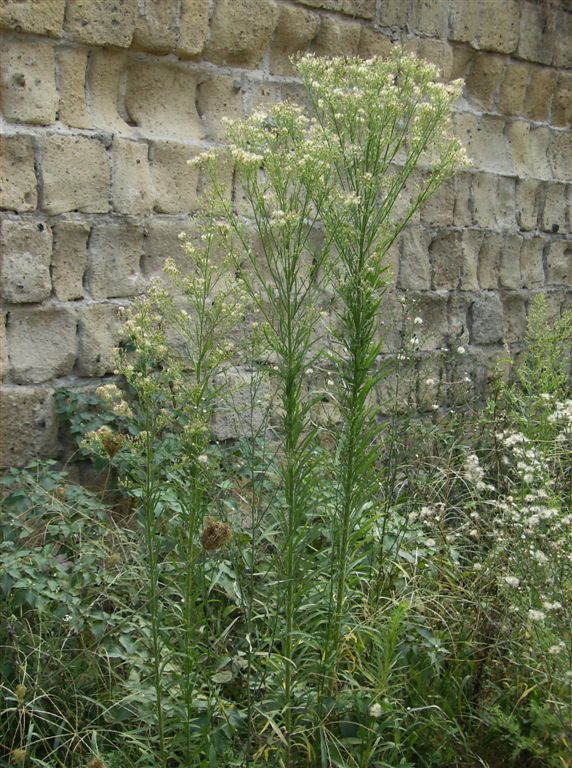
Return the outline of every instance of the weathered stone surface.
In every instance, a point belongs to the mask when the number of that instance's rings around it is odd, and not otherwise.
[[[442,347],[445,343],[448,335],[449,325],[448,318],[447,299],[446,295],[428,292],[424,292],[417,294],[410,294],[415,302],[414,311],[415,316],[420,316],[425,323],[419,333],[419,350],[424,351],[430,351]]]
[[[525,178],[530,177],[543,180],[552,179],[552,171],[549,164],[547,155],[551,139],[551,133],[549,129],[544,127],[536,127],[523,120],[515,120],[507,126],[506,139],[515,173],[518,177]]]
[[[135,62],[130,65],[125,100],[125,104],[130,124],[139,127],[148,135],[195,140],[204,137],[205,129],[196,110],[196,92],[198,75],[173,64],[152,64],[148,62]]]
[[[43,223],[25,222],[4,219],[1,223],[0,234],[0,252],[1,256],[0,289],[3,298],[9,303],[31,303],[40,302],[49,297],[51,292],[50,266],[52,242],[52,233],[49,227]]]
[[[87,58],[87,50],[73,48],[58,51],[57,57],[59,72],[59,99],[58,116],[61,121],[72,127],[79,128],[91,128],[92,122],[86,108],[85,97],[85,89]]]
[[[410,15],[410,3],[402,0],[385,0],[380,4],[379,13],[379,22],[381,26],[402,28],[408,23]]]
[[[318,33],[311,47],[312,52],[319,56],[334,56],[341,55],[352,56],[356,55],[359,49],[361,30],[361,25],[357,22],[342,20],[335,17],[323,17],[321,21]]]
[[[4,469],[26,464],[33,456],[55,457],[58,451],[57,436],[57,426],[53,401],[53,390],[49,388],[25,387],[11,387],[5,386],[0,389],[0,421],[2,425],[2,440],[0,440],[0,468]]]
[[[565,233],[566,229],[567,199],[567,187],[563,184],[548,184],[545,189],[544,202],[541,219],[541,226],[544,231],[556,233],[556,232]]]
[[[114,371],[117,364],[115,350],[121,338],[122,323],[119,314],[120,307],[115,304],[103,303],[84,308],[79,316],[79,331],[77,367],[77,371],[80,376],[93,377],[103,376]]]
[[[403,234],[400,253],[398,285],[403,290],[422,290],[431,288],[431,266],[429,260],[429,252],[430,234],[425,230],[415,227],[408,227]]]
[[[31,309],[13,309],[10,313],[7,327],[9,356],[11,367],[10,377],[15,383],[24,384],[39,383],[70,374],[74,366],[77,349],[76,329],[77,323],[75,312],[62,308],[47,307]]]
[[[547,255],[547,284],[552,285],[564,285],[570,287],[572,284],[572,242],[568,240],[555,240],[550,243]]]
[[[280,11],[276,3],[271,0],[219,0],[216,5],[210,26],[210,39],[206,48],[205,55],[208,60],[221,64],[254,67],[260,62],[278,21]]]
[[[20,212],[35,211],[37,204],[36,178],[34,168],[34,150],[31,137],[27,136],[12,136],[2,138],[2,155],[0,163],[0,208]]]
[[[137,0],[116,0],[112,4],[106,0],[69,0],[67,10],[65,26],[66,31],[76,40],[89,45],[105,46],[128,47],[132,40],[135,28],[137,8]]]
[[[568,72],[560,71],[558,75],[557,85],[553,96],[551,122],[555,125],[561,127],[569,127],[572,122],[572,72]]]
[[[455,41],[472,43],[475,39],[477,35],[479,22],[479,18],[481,11],[480,4],[463,0],[450,0],[450,19],[449,38]]]
[[[479,14],[479,48],[486,50],[491,50],[510,54],[516,50],[519,40],[519,24],[521,12],[519,0],[497,0],[493,2],[488,2]]]
[[[52,46],[39,43],[18,42],[8,44],[7,49],[1,52],[2,56],[0,104],[5,118],[10,121],[46,125],[55,122],[58,100],[55,77],[55,60]]]
[[[547,152],[549,165],[555,179],[566,181],[572,181],[572,164],[570,160],[572,157],[572,130],[564,131],[561,130],[552,132],[549,143]]]
[[[182,58],[189,57],[195,57],[203,51],[208,37],[209,17],[209,0],[180,0],[179,33],[176,53]]]
[[[557,15],[555,25],[556,37],[555,41],[553,63],[557,67],[564,67],[568,68],[572,67],[572,14],[566,8],[562,7]]]
[[[375,17],[376,5],[376,0],[342,0],[342,13],[356,17],[367,19],[372,19]]]
[[[144,275],[148,278],[156,278],[162,276],[165,261],[168,257],[174,259],[182,273],[187,271],[186,265],[188,261],[183,251],[181,242],[179,238],[180,233],[184,231],[188,234],[192,241],[199,238],[195,223],[187,218],[174,218],[155,217],[149,224],[144,233],[142,267]]]
[[[133,40],[133,46],[140,49],[156,53],[168,53],[175,50],[178,38],[177,3],[170,0],[164,0],[158,3],[154,0],[141,0],[138,4],[138,13],[136,19]]]
[[[488,53],[479,53],[473,60],[469,74],[466,80],[465,92],[469,102],[486,111],[492,111],[497,91],[506,66],[505,57]]]
[[[232,77],[220,76],[215,76],[204,80],[198,85],[197,94],[197,108],[206,127],[207,134],[210,139],[220,139],[225,137],[227,128],[222,118],[239,119],[242,115],[242,91],[241,82]]]
[[[65,9],[65,0],[4,0],[0,5],[0,27],[6,28],[29,33],[53,37],[57,37],[61,35]]]
[[[504,331],[504,341],[509,344],[521,341],[525,333],[527,324],[526,301],[525,295],[517,293],[510,293],[502,297],[505,324]]]
[[[545,282],[545,278],[543,262],[543,251],[547,241],[542,237],[536,236],[523,241],[520,256],[521,285],[525,288],[533,289],[542,287]]]
[[[548,4],[540,4],[527,0],[523,3],[520,15],[520,38],[518,48],[519,57],[529,61],[538,62],[548,64],[552,63],[555,39],[555,14]]]
[[[126,54],[122,51],[100,50],[93,51],[89,59],[87,78],[88,106],[93,126],[108,131],[125,135],[131,135],[133,131],[126,121],[127,115],[119,113],[120,93],[126,70],[127,63]]]
[[[446,227],[454,224],[454,216],[456,197],[455,179],[451,178],[446,181],[440,186],[432,197],[421,206],[420,215],[422,224],[430,226]]]
[[[478,261],[477,272],[479,287],[483,290],[496,290],[499,286],[499,278],[500,268],[505,241],[505,237],[502,234],[494,232],[488,232],[484,234],[478,256]]]
[[[87,241],[90,230],[89,224],[83,221],[65,221],[57,224],[54,229],[54,238],[51,268],[53,287],[57,299],[61,301],[73,301],[84,297],[84,290],[83,281],[87,265]]]
[[[493,344],[501,341],[503,336],[504,326],[504,319],[503,306],[500,298],[497,293],[487,293],[479,296],[472,305],[471,310],[471,342],[477,344]]]
[[[523,62],[513,61],[508,61],[500,89],[498,104],[498,109],[501,113],[512,116],[522,114],[525,102],[526,95],[530,77],[530,67]]]
[[[148,145],[144,142],[137,142],[115,137],[112,143],[112,200],[113,208],[116,212],[130,214],[148,213],[152,210],[154,199],[154,190],[148,162]]]
[[[526,231],[536,229],[538,222],[538,191],[540,187],[539,182],[529,179],[516,179],[516,212],[517,220],[520,229]]]
[[[513,289],[517,289],[522,286],[521,267],[521,253],[523,244],[523,240],[522,236],[509,234],[505,238],[501,254],[499,275],[501,288]]]
[[[454,123],[456,134],[466,150],[475,167],[475,168],[493,173],[511,175],[514,171],[513,162],[505,138],[505,123],[503,119],[491,116],[484,116],[480,118],[468,113],[459,113],[454,116]]]
[[[452,79],[453,66],[454,58],[452,46],[447,42],[442,40],[436,40],[432,38],[422,38],[418,40],[417,51],[417,55],[424,59],[431,62],[437,66],[441,72],[442,76],[442,80],[447,81]]]
[[[432,288],[436,290],[448,289],[453,290],[478,290],[477,269],[477,258],[480,246],[481,232],[470,230],[462,233],[458,232],[451,232],[440,235],[432,241],[429,249],[432,267]]]
[[[532,67],[530,70],[530,78],[523,107],[521,114],[525,117],[535,121],[545,121],[549,116],[552,98],[552,94],[555,89],[557,74],[555,70],[545,67]]]
[[[171,142],[153,142],[152,147],[152,158],[151,173],[154,190],[154,210],[161,213],[186,213],[196,210],[198,205],[197,192],[199,176],[199,170],[188,163],[198,152],[187,146]]]
[[[90,240],[86,278],[88,289],[92,297],[96,299],[133,296],[142,293],[146,287],[140,271],[140,265],[143,254],[143,233],[141,228],[127,221],[101,224],[94,226]]]
[[[369,27],[362,27],[360,37],[358,55],[363,58],[368,59],[377,56],[384,58],[389,56],[394,45],[391,37]]]
[[[100,213],[108,211],[109,179],[109,170],[106,149],[100,141],[83,137],[74,137],[53,135],[40,139],[41,173],[43,188],[43,200],[42,207],[47,213],[56,214],[71,211]]]
[[[434,37],[445,37],[447,33],[448,23],[448,6],[440,0],[419,0],[413,4],[410,21],[412,27],[417,31],[422,34]]]
[[[299,7],[281,6],[276,29],[274,33],[270,56],[270,70],[272,74],[285,75],[291,75],[295,74],[295,69],[289,59],[293,54],[306,48],[316,36],[320,22],[320,18],[317,14]]]
[[[481,227],[496,228],[503,230],[516,228],[515,207],[515,180],[511,178],[501,177],[491,174],[481,174],[475,174],[473,185],[473,205],[474,223]]]

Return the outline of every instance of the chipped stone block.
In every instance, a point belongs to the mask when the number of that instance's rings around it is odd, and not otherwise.
[[[11,29],[16,31],[52,37],[59,37],[62,31],[65,9],[65,0],[4,0],[0,5],[0,27]]]
[[[481,233],[474,231],[458,232],[450,232],[440,235],[431,242],[429,250],[432,267],[432,288],[436,290],[446,289],[471,290],[478,290],[477,269],[477,262],[480,245]]]
[[[34,150],[31,136],[4,136],[2,140],[2,156],[0,164],[0,207],[20,213],[34,211],[37,205],[36,178],[34,168]]]
[[[527,327],[526,296],[518,293],[510,293],[502,297],[505,326],[503,335],[506,342],[511,344],[522,340]]]
[[[2,297],[9,303],[33,303],[40,302],[49,297],[51,292],[50,266],[52,243],[52,231],[46,224],[8,220],[3,220],[1,224],[0,238],[1,268],[0,285]]]
[[[176,52],[181,58],[198,56],[204,50],[208,35],[209,27],[209,0],[180,0],[179,25],[177,48]]]
[[[121,86],[126,73],[127,61],[125,51],[106,50],[92,51],[89,60],[87,75],[88,109],[93,126],[108,131],[125,135],[133,134],[133,129],[126,123],[127,115],[119,112]]]
[[[85,89],[87,58],[87,51],[73,48],[60,50],[57,55],[59,72],[59,99],[58,116],[61,121],[72,127],[79,128],[90,128],[92,123],[86,107],[85,98]]]
[[[91,296],[96,299],[135,296],[145,291],[145,284],[140,271],[140,265],[143,254],[143,231],[136,225],[126,221],[101,224],[94,226],[90,242],[86,280]]]
[[[488,53],[480,53],[475,56],[468,76],[466,80],[465,91],[468,101],[472,104],[486,111],[492,111],[497,91],[506,66],[505,57]]]
[[[500,259],[500,264],[499,275],[501,288],[513,289],[517,289],[522,286],[521,265],[521,254],[523,243],[523,236],[510,234],[505,237]]]
[[[74,39],[88,45],[126,47],[130,46],[135,28],[137,8],[137,0],[117,0],[111,4],[106,0],[69,0],[67,9],[65,25],[66,32]]]
[[[122,324],[119,314],[120,307],[115,304],[102,303],[84,307],[78,315],[79,325],[77,372],[80,376],[93,377],[99,377],[113,372],[116,367],[116,359],[115,350],[121,339]]]
[[[205,53],[207,59],[216,63],[236,66],[255,67],[260,63],[277,23],[280,11],[278,5],[271,0],[218,0],[210,25],[210,37]]]
[[[501,113],[512,116],[521,115],[523,111],[530,75],[530,68],[526,63],[509,60],[506,67],[499,94],[498,105],[498,109]]]
[[[543,261],[543,251],[547,241],[542,237],[537,236],[523,241],[520,256],[520,261],[521,283],[522,287],[532,289],[544,286],[545,280]]]
[[[431,267],[429,259],[429,252],[430,234],[425,230],[415,227],[408,227],[403,233],[399,269],[398,286],[405,290],[422,290],[431,288]]]
[[[196,140],[205,137],[205,129],[197,112],[196,105],[196,94],[198,75],[170,63],[133,62],[129,68],[125,104],[130,124],[141,128],[148,134],[190,140]]]
[[[563,181],[572,181],[572,164],[570,161],[572,157],[572,131],[553,131],[548,147],[548,161],[553,174],[554,178]]]
[[[471,341],[475,344],[492,344],[500,342],[503,338],[504,326],[504,315],[502,302],[498,293],[483,294],[476,298],[471,307]]]
[[[426,202],[421,206],[420,211],[421,222],[429,226],[434,226],[443,227],[452,226],[454,222],[454,213],[456,198],[455,179],[451,178],[446,180]]]
[[[521,13],[520,3],[516,0],[497,0],[485,4],[487,8],[483,8],[479,14],[479,22],[478,26],[479,36],[479,47],[484,50],[490,50],[505,53],[512,53],[516,50],[519,43],[519,24]]]
[[[4,469],[24,465],[34,457],[57,457],[59,446],[57,440],[57,424],[53,400],[53,390],[49,388],[4,386],[0,390],[0,421],[2,425],[2,440],[0,440],[0,468]]]
[[[550,113],[552,97],[556,85],[557,75],[555,70],[545,67],[532,67],[530,73],[530,80],[528,85],[521,115],[535,121],[545,121]]]
[[[516,228],[515,205],[515,180],[511,178],[499,177],[492,174],[475,174],[473,188],[473,203],[474,223],[484,228],[512,229]]]
[[[507,126],[506,137],[515,174],[519,177],[524,178],[530,177],[543,180],[548,180],[552,178],[552,172],[548,159],[548,152],[551,139],[551,133],[549,129],[544,127],[535,127],[523,120],[516,120]]]
[[[553,95],[551,121],[555,126],[562,127],[569,127],[572,122],[572,72],[568,72],[560,71],[558,75],[557,85]]]
[[[113,209],[120,213],[135,214],[148,213],[153,209],[154,192],[148,159],[148,146],[146,142],[137,142],[115,137],[112,143],[112,199]]]
[[[84,221],[65,221],[57,224],[54,228],[54,240],[51,265],[53,287],[57,299],[61,301],[73,301],[84,297],[84,290],[83,281],[87,264],[87,256],[86,249],[90,226]]]
[[[500,174],[513,175],[513,162],[507,146],[504,133],[505,123],[502,118],[487,116],[478,118],[474,115],[466,113],[457,113],[453,118],[456,134],[466,150],[476,169]]]
[[[223,76],[215,76],[202,81],[197,87],[197,106],[202,119],[205,123],[208,137],[212,139],[220,139],[225,137],[227,130],[222,118],[237,119],[242,118],[242,84],[234,78]]]
[[[483,290],[496,290],[499,286],[499,275],[505,239],[502,234],[494,232],[487,232],[484,236],[481,245],[478,257],[478,265],[477,272],[479,287]]]
[[[270,73],[280,75],[295,75],[295,69],[289,59],[293,54],[306,48],[310,44],[317,34],[320,22],[320,18],[317,14],[299,7],[281,6],[277,25],[273,39],[270,56]]]
[[[1,86],[1,105],[4,116],[8,121],[45,125],[53,123],[56,118],[58,99],[55,76],[55,64],[54,51],[51,45],[37,43],[20,42],[8,44],[6,50],[2,52]]]
[[[170,0],[163,0],[163,2],[156,2],[156,0],[141,0],[138,4],[138,13],[136,19],[133,40],[133,47],[155,53],[168,53],[175,50],[178,38],[177,3]]]
[[[77,349],[76,329],[77,323],[75,312],[67,309],[50,307],[30,309],[24,308],[13,309],[10,313],[7,328],[9,357],[11,366],[11,379],[18,384],[42,383],[58,377],[70,374],[74,366]]]
[[[357,55],[359,48],[361,29],[361,25],[357,22],[347,21],[339,19],[335,17],[323,17],[320,26],[319,31],[311,47],[312,52],[319,56],[353,56]]]
[[[552,285],[559,285],[572,286],[572,242],[565,240],[555,240],[550,243],[547,255],[547,284]]]
[[[566,229],[567,199],[567,187],[563,184],[549,184],[545,190],[544,203],[541,219],[541,227],[544,231],[556,233],[556,232],[565,233]]]
[[[518,47],[519,57],[528,61],[551,64],[553,56],[555,39],[555,24],[556,16],[548,4],[540,4],[527,0],[523,3],[520,13],[520,37]]]
[[[152,156],[151,173],[154,190],[154,210],[161,213],[188,213],[197,209],[198,205],[197,193],[199,176],[199,168],[189,165],[188,161],[199,154],[197,150],[174,142],[153,142],[152,147]]]
[[[521,230],[526,231],[536,229],[538,222],[538,192],[540,185],[538,181],[530,179],[516,179],[516,211],[517,221]]]
[[[108,212],[109,206],[108,202],[109,186],[109,169],[107,155],[104,145],[96,139],[53,135],[40,139],[41,171],[43,186],[43,210],[51,214],[57,214],[69,211],[78,211],[96,213]]]

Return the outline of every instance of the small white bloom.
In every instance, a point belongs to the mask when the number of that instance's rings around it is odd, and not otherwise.
[[[464,347],[463,346],[459,346],[457,349],[457,353],[461,355],[464,355],[466,351]]]
[[[519,586],[520,582],[519,578],[515,576],[511,576],[509,575],[504,578],[505,583],[510,586],[515,588]]]
[[[197,457],[197,461],[202,464],[207,464],[208,462],[208,457],[206,454],[202,454]]]
[[[541,622],[545,620],[546,615],[543,611],[532,609],[528,610],[528,616],[530,620],[535,621]]]
[[[382,709],[381,705],[377,702],[372,704],[369,710],[369,712],[370,716],[376,719],[380,718],[382,714]]]
[[[415,317],[413,321],[414,325],[423,325],[424,320],[420,317],[418,316],[416,317]]]

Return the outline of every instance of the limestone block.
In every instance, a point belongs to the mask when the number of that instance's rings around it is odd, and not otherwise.
[[[503,335],[505,342],[510,344],[522,341],[527,325],[526,300],[525,295],[517,293],[510,293],[502,297],[505,326]]]
[[[58,454],[57,425],[53,403],[53,390],[48,388],[3,386],[0,390],[0,422],[2,426],[2,438],[0,442],[0,468],[6,469],[12,467],[25,465],[33,456],[54,457]]]
[[[419,350],[428,351],[442,347],[447,339],[449,326],[448,322],[447,299],[446,295],[430,292],[423,292],[418,294],[412,294],[415,301],[414,310],[414,316],[419,316],[424,320],[424,324],[418,334],[420,341]]]
[[[1,84],[1,107],[5,118],[10,121],[44,125],[52,124],[56,118],[58,98],[56,88],[54,51],[51,45],[37,43],[20,42],[9,44],[2,53]]]
[[[209,27],[209,0],[180,0],[179,23],[178,41],[176,54],[182,57],[194,57],[201,53],[204,49],[207,40]]]
[[[527,89],[530,77],[530,67],[524,63],[515,61],[509,60],[506,67],[499,94],[498,107],[498,111],[507,115],[513,116],[522,114],[524,107]]]
[[[82,221],[64,221],[57,224],[54,228],[54,239],[51,270],[54,292],[59,301],[70,301],[84,298],[84,290],[83,281],[87,265],[87,241],[90,230],[89,224]]]
[[[551,136],[550,129],[543,127],[535,127],[523,120],[516,120],[507,125],[506,137],[515,174],[521,178],[530,177],[543,180],[548,180],[552,178],[552,172],[548,160],[548,152]]]
[[[473,300],[472,296],[467,293],[454,293],[449,295],[448,300],[448,345],[450,349],[455,350],[460,346],[467,346],[470,340],[469,327],[469,313]]]
[[[412,4],[412,11],[410,21],[412,27],[418,32],[425,35],[441,38],[446,38],[448,29],[448,6],[440,0],[418,0]]]
[[[516,228],[515,205],[515,180],[511,178],[500,177],[490,174],[475,174],[473,188],[473,201],[474,223],[482,227],[504,229],[512,229]]]
[[[556,16],[548,4],[538,4],[529,0],[524,1],[520,14],[520,38],[518,48],[518,56],[526,60],[546,64],[552,63],[555,41],[555,22]]]
[[[133,130],[126,122],[127,114],[119,114],[120,94],[121,86],[125,76],[126,68],[126,54],[122,51],[101,50],[92,52],[89,62],[87,77],[88,106],[93,126],[108,131],[128,135],[132,134]]]
[[[482,345],[498,343],[502,340],[504,329],[504,315],[502,302],[498,293],[485,293],[476,298],[471,307],[471,343]]]
[[[394,44],[390,37],[372,28],[364,26],[361,31],[358,54],[361,58],[368,59],[376,56],[387,58],[390,54]]]
[[[149,278],[156,278],[162,275],[165,259],[170,258],[174,259],[181,271],[185,272],[185,263],[186,259],[179,236],[183,230],[192,238],[199,237],[195,223],[189,218],[164,218],[155,216],[149,222],[144,234],[142,267],[144,275]]]
[[[127,221],[99,224],[94,226],[90,242],[86,280],[90,295],[96,299],[133,296],[142,293],[145,289],[145,284],[140,271],[140,265],[143,254],[143,232],[139,227]]]
[[[59,99],[58,116],[61,121],[72,127],[81,128],[91,128],[92,122],[86,108],[85,97],[85,90],[87,59],[87,51],[82,49],[63,49],[58,51],[57,57],[59,73]]]
[[[531,179],[516,179],[516,212],[517,220],[520,229],[526,231],[535,229],[538,224],[538,193],[540,186],[539,182]]]
[[[505,121],[500,118],[489,116],[478,118],[474,115],[466,113],[457,113],[453,118],[456,134],[466,150],[476,169],[487,171],[499,174],[512,175],[513,171],[513,164],[504,135]]]
[[[519,22],[521,14],[520,4],[518,0],[496,0],[492,2],[486,2],[479,15],[479,48],[486,50],[491,50],[503,53],[512,53],[517,49],[519,38]]]
[[[436,290],[447,289],[478,290],[477,269],[477,264],[481,235],[478,231],[471,230],[462,233],[458,232],[446,232],[437,236],[431,243],[429,248],[432,267],[432,288]]]
[[[135,214],[148,213],[153,209],[154,191],[148,161],[148,146],[146,142],[137,142],[115,137],[112,142],[112,199],[113,209],[120,213]]]
[[[431,226],[445,227],[454,225],[454,213],[456,198],[455,179],[452,178],[445,181],[437,190],[432,197],[421,206],[420,213],[422,223]]]
[[[411,3],[407,0],[385,0],[380,4],[379,13],[379,24],[383,27],[394,27],[403,28],[408,24],[410,16],[410,7]]]
[[[53,37],[60,37],[64,18],[65,6],[65,0],[4,0],[0,5],[0,27],[28,33]]]
[[[452,51],[453,57],[451,79],[466,78],[470,69],[471,64],[477,53],[474,48],[463,45],[453,45]]]
[[[401,289],[408,290],[422,290],[431,288],[431,266],[429,260],[429,254],[430,234],[425,230],[415,227],[408,227],[402,234],[398,284]]]
[[[545,67],[531,67],[530,82],[529,82],[521,115],[535,121],[546,121],[550,112],[552,95],[556,87],[557,74],[555,70]]]
[[[505,241],[504,235],[494,232],[485,232],[478,255],[478,267],[477,272],[479,287],[483,290],[496,290],[499,286],[499,278],[500,268]]]
[[[504,243],[501,254],[499,275],[501,288],[513,289],[517,289],[522,286],[521,265],[521,254],[523,243],[523,238],[519,235],[509,234],[505,236]]]
[[[46,224],[26,221],[3,220],[1,224],[0,241],[1,266],[0,283],[2,297],[9,303],[31,303],[40,302],[49,297],[51,292],[50,266],[52,243],[52,231]]]
[[[78,357],[76,369],[79,376],[99,377],[113,372],[117,365],[115,351],[121,338],[122,323],[119,315],[120,307],[115,304],[102,303],[84,307],[78,315],[79,321]]]
[[[536,236],[523,241],[520,256],[520,261],[521,283],[522,287],[532,289],[544,286],[545,280],[543,261],[543,251],[547,241],[542,237]]]
[[[173,64],[154,64],[147,62],[133,62],[129,68],[125,104],[130,124],[139,127],[150,135],[155,135],[192,140],[203,138],[206,132],[196,109],[196,95],[198,75]]]
[[[572,286],[572,241],[568,240],[555,240],[550,243],[547,256],[547,284],[552,285],[559,285]]]
[[[199,168],[189,165],[188,161],[199,154],[198,150],[172,142],[153,142],[152,147],[152,159],[151,172],[155,194],[154,210],[161,213],[187,213],[196,210],[198,205],[197,195],[199,175]]]
[[[110,4],[107,0],[69,0],[67,9],[65,26],[66,32],[76,40],[88,45],[126,47],[130,46],[135,28],[137,8],[137,0],[116,0]]]
[[[544,204],[541,219],[541,227],[544,231],[566,233],[567,197],[567,187],[563,184],[549,184],[545,191]]]
[[[555,126],[564,127],[569,127],[572,121],[572,72],[567,72],[561,71],[558,75],[557,85],[553,96],[551,121]]]
[[[226,137],[226,127],[221,118],[238,119],[242,118],[242,92],[241,83],[234,78],[223,76],[214,76],[201,82],[197,89],[197,107],[202,119],[206,126],[208,138],[219,139]]]
[[[71,310],[51,307],[30,309],[19,308],[11,310],[7,328],[9,356],[11,365],[11,378],[15,383],[22,384],[39,383],[70,374],[74,366],[77,349],[76,331],[77,323],[75,312]]]
[[[138,13],[136,19],[132,47],[155,53],[168,53],[176,50],[178,35],[177,10],[177,3],[173,0],[163,0],[163,2],[156,2],[156,0],[141,0],[138,4]]]
[[[2,145],[0,163],[0,208],[20,212],[35,211],[37,204],[36,178],[34,168],[34,150],[31,137],[25,136],[5,136],[2,140]]]
[[[556,67],[561,67],[572,68],[572,14],[563,7],[559,11],[555,24],[556,36],[555,42],[553,62]]]
[[[205,53],[207,59],[216,63],[238,66],[255,67],[260,63],[278,21],[280,11],[276,3],[271,0],[218,0],[210,23],[210,37]]]
[[[468,102],[486,111],[491,111],[495,102],[495,98],[505,67],[505,57],[488,53],[480,53],[475,56],[468,76],[466,80],[465,91]]]
[[[376,0],[342,0],[342,13],[355,17],[358,17],[366,19],[372,19],[375,17],[376,7]]]
[[[572,157],[572,132],[559,130],[552,133],[551,140],[548,147],[548,160],[555,179],[566,181],[572,181],[572,162],[570,162]]]
[[[435,64],[440,70],[442,74],[442,79],[445,81],[452,79],[453,63],[454,58],[452,46],[446,41],[429,38],[419,38],[417,48],[417,54],[422,58]]]
[[[281,84],[261,82],[253,79],[252,81],[246,80],[243,88],[244,100],[244,110],[246,115],[250,114],[254,111],[267,111],[275,104],[283,100],[283,88]]]
[[[467,0],[450,0],[450,22],[449,39],[454,41],[471,43],[476,39],[479,26],[479,19],[481,12],[480,4],[475,2],[467,2]]]
[[[473,220],[472,205],[472,190],[474,174],[466,172],[456,174],[454,178],[455,190],[456,196],[454,210],[454,217],[453,221],[456,226],[470,226]]]
[[[361,25],[357,22],[341,20],[336,17],[323,17],[320,26],[319,31],[311,47],[312,52],[319,56],[352,56],[357,55],[359,48],[361,29]]]
[[[317,14],[299,7],[281,6],[276,29],[274,35],[270,55],[270,73],[281,75],[293,75],[296,71],[288,58],[294,54],[306,48],[316,36],[321,18]]]
[[[6,325],[7,323],[7,312],[0,311],[0,382],[3,381],[7,374],[8,370],[7,343]]]
[[[57,214],[69,211],[100,213],[108,211],[109,175],[108,157],[104,146],[99,140],[77,136],[75,137],[51,135],[40,139],[41,173],[43,185],[43,210],[51,214]]]

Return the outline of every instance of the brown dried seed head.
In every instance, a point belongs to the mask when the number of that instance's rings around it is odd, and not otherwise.
[[[99,757],[95,757],[87,764],[86,768],[106,768],[105,764],[101,758]]]
[[[124,435],[112,432],[102,434],[101,441],[104,449],[109,456],[112,457],[119,451],[125,439]]]
[[[22,748],[18,748],[14,750],[13,749],[11,757],[15,765],[23,765],[26,759],[27,754],[26,749]]]
[[[229,524],[219,521],[217,521],[210,517],[206,517],[205,524],[201,537],[202,546],[207,551],[213,551],[218,549],[225,545],[232,538],[232,530]]]

